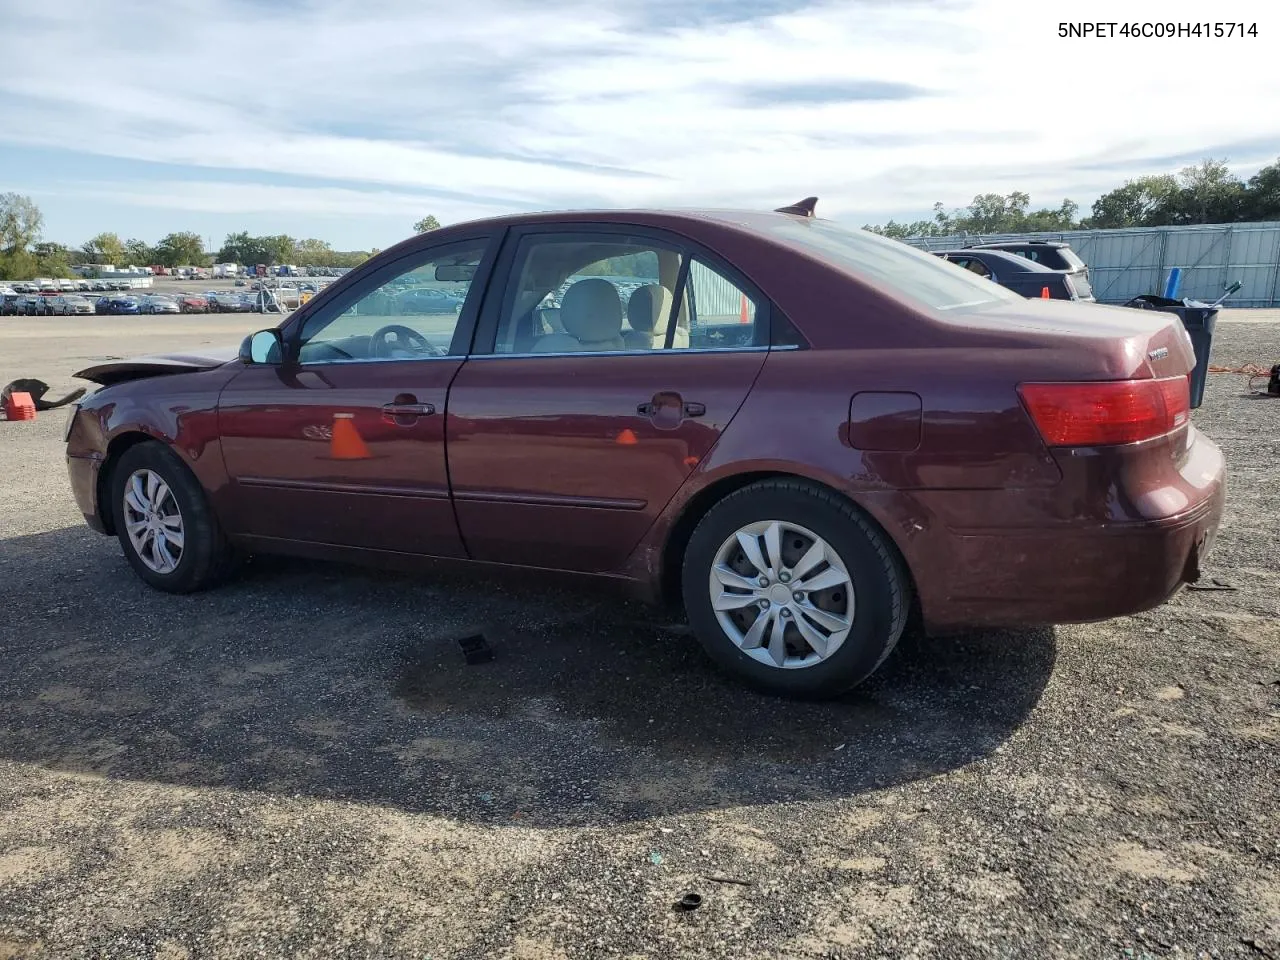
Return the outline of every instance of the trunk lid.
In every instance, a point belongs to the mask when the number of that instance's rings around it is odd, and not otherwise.
[[[1193,345],[1177,314],[1052,299],[1032,299],[948,317],[948,321],[991,336],[1018,357],[1017,363],[1026,371],[1025,379],[1080,380],[1112,380],[1160,378],[1191,373],[1196,361]]]

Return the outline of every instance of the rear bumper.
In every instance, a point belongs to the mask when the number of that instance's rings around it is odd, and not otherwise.
[[[1212,500],[1196,511],[1167,522],[1125,525],[1064,533],[1003,532],[952,536],[954,567],[946,595],[924,603],[929,628],[988,626],[1026,626],[1103,620],[1149,610],[1166,602],[1184,583],[1196,581],[1213,545],[1221,514],[1224,491],[1222,487]]]
[[[76,503],[89,527],[103,535],[109,532],[105,521],[100,512],[97,493],[99,475],[103,461],[97,457],[67,456],[70,483]]]
[[[1019,627],[1103,620],[1153,609],[1170,599],[1185,583],[1197,581],[1213,546],[1222,516],[1226,492],[1225,466],[1219,451],[1207,438],[1199,437],[1194,465],[1198,481],[1193,499],[1183,486],[1184,508],[1157,516],[1062,526],[1031,528],[943,529],[931,541],[931,556],[920,558],[919,592],[925,626],[932,630],[978,627]]]

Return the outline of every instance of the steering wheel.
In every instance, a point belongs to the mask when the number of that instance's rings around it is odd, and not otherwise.
[[[398,324],[390,324],[380,328],[372,334],[370,346],[373,357],[383,359],[402,358],[406,355],[446,356],[448,351],[431,344],[422,334],[404,325]]]

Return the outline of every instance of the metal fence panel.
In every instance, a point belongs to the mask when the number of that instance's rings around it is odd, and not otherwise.
[[[1229,283],[1240,279],[1243,288],[1229,300],[1234,307],[1280,307],[1280,222],[1267,222],[1024,234],[1002,234],[983,236],[910,238],[905,242],[925,250],[945,250],[983,242],[1035,239],[1067,242],[1089,266],[1094,294],[1100,301],[1120,303],[1142,294],[1161,293],[1171,268],[1180,267],[1183,271],[1180,296],[1204,300],[1215,300]]]

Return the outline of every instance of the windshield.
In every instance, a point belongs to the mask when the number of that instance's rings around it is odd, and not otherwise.
[[[826,220],[806,220],[786,217],[771,225],[772,232],[781,240],[791,246],[936,310],[954,310],[991,304],[1021,301],[1021,297],[993,282],[899,241],[886,238],[864,230],[847,228]]]

